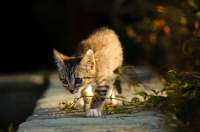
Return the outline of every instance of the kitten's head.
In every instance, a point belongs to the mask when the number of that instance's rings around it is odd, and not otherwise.
[[[75,93],[82,90],[87,87],[91,84],[93,83],[96,71],[95,64],[95,60],[93,51],[91,49],[87,50],[87,51],[83,57],[68,57],[62,54],[55,50],[54,51],[54,57],[58,67],[59,73],[59,77],[63,86],[70,92],[73,93]]]

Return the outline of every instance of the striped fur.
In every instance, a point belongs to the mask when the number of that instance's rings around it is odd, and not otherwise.
[[[85,105],[84,107],[86,110],[88,116],[101,116],[101,111],[102,105],[105,100],[105,97],[110,96],[109,94],[113,87],[110,82],[110,78],[112,75],[114,70],[122,65],[123,57],[122,47],[117,35],[115,34],[113,30],[106,28],[101,28],[93,33],[93,34],[86,39],[81,42],[78,47],[73,57],[69,57],[62,54],[55,50],[54,51],[54,57],[58,67],[60,80],[65,88],[72,93],[79,93],[84,96],[93,96],[95,97],[84,97],[84,101]],[[103,98],[94,96],[102,96]]]

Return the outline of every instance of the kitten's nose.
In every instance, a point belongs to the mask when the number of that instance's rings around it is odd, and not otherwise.
[[[73,90],[68,90],[72,93],[75,91]]]

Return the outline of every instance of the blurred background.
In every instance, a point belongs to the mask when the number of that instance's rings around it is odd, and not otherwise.
[[[199,27],[200,21],[200,1],[198,0],[109,0],[75,0],[71,1],[63,0],[30,0],[28,1],[18,1],[5,3],[5,8],[2,14],[2,32],[0,54],[0,94],[2,95],[0,99],[1,107],[6,108],[0,111],[0,125],[0,129],[6,129],[12,122],[15,128],[32,113],[36,100],[40,97],[48,85],[48,73],[57,69],[53,59],[52,49],[55,48],[60,52],[67,55],[72,55],[78,43],[89,35],[97,28],[104,26],[110,27],[118,34],[124,50],[124,65],[145,66],[150,67],[155,70],[161,75],[171,69],[178,71],[199,71],[200,63],[200,31]],[[26,97],[28,93],[31,95],[37,94],[33,98],[25,103],[32,104],[32,108],[24,108],[24,102],[13,102],[13,100],[23,100],[19,98],[22,93]],[[20,113],[11,114],[18,109]],[[20,90],[19,96],[14,97]],[[38,78],[42,78],[40,82],[38,84]],[[22,117],[21,112],[24,116],[23,119],[18,119]],[[13,115],[19,115],[17,118]],[[24,109],[27,113],[22,112]],[[7,113],[10,115],[8,119]],[[26,82],[27,85],[22,85]],[[19,76],[17,75],[21,75],[21,80]]]

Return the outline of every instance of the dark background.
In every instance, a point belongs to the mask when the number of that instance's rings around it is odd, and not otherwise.
[[[44,69],[56,69],[53,58],[52,49],[54,48],[63,53],[71,56],[77,44],[84,38],[91,34],[95,29],[103,26],[107,26],[114,29],[119,36],[124,48],[125,64],[138,65],[148,65],[158,69],[168,64],[164,71],[171,69],[177,69],[177,65],[169,63],[182,54],[183,45],[188,36],[192,34],[199,24],[199,8],[200,2],[196,0],[192,4],[186,0],[174,0],[176,1],[164,0],[159,1],[153,0],[102,0],[76,0],[72,1],[62,0],[31,0],[27,1],[16,1],[3,4],[4,8],[2,18],[2,29],[0,55],[0,73],[26,72]]]
[[[4,13],[2,28],[3,28],[0,52],[0,61],[1,59],[0,72],[3,73],[22,72],[26,72],[33,71],[43,69],[54,69],[55,67],[52,56],[52,49],[54,48],[66,54],[71,55],[74,49],[80,40],[88,36],[95,29],[102,26],[110,26],[109,17],[109,11],[112,1],[100,1],[96,2],[86,1],[76,1],[54,0],[31,0],[29,1],[23,1],[11,3],[7,3]]]
[[[191,71],[200,66],[200,64],[195,62],[200,62],[199,40],[194,39],[190,36],[200,36],[199,28],[200,10],[199,12],[200,0],[188,0],[126,0],[28,0],[26,1],[9,1],[2,3],[3,8],[1,19],[1,33],[0,56],[0,76],[4,76],[19,73],[30,73],[55,70],[57,69],[53,59],[53,48],[66,55],[72,55],[78,43],[89,35],[97,28],[104,26],[109,27],[116,31],[122,44],[124,51],[124,65],[144,66],[151,67],[161,74],[171,69],[178,71]],[[8,119],[6,115],[0,123],[5,122],[0,127],[6,129],[10,123],[14,120],[15,128],[31,114],[34,108],[35,103],[45,89],[48,85],[48,80],[34,91],[35,84],[29,88],[22,85],[15,85],[16,81],[10,87],[8,82],[4,87],[0,87],[0,95],[8,95],[6,98],[2,96],[0,101],[15,111],[16,107],[10,107],[14,101],[19,100],[16,94],[22,92],[24,98],[28,98],[31,100],[22,99],[22,106],[18,105],[19,111],[11,114],[16,115],[20,114],[18,117],[10,116],[12,120]],[[27,101],[32,104],[26,114],[23,110],[23,101]],[[35,92],[35,97],[31,98],[31,92]],[[22,117],[23,114],[23,119],[18,120],[17,118]],[[21,90],[15,90],[21,86]],[[14,94],[17,98],[12,98]],[[11,102],[7,102],[11,98]],[[15,81],[11,78],[9,79]]]

